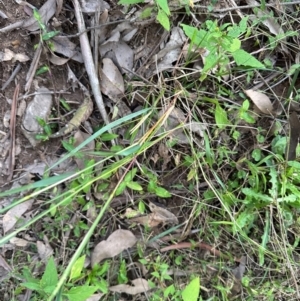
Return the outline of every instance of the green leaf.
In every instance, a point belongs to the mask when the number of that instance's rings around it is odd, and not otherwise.
[[[248,17],[245,17],[247,18],[243,18],[240,22],[239,25],[235,24],[232,27],[228,28],[228,36],[235,38],[239,37],[242,33],[246,32],[247,28],[247,23]]]
[[[101,135],[101,140],[104,141],[110,141],[118,137],[118,136],[117,134],[109,133],[103,133],[105,134]]]
[[[43,288],[43,291],[48,294],[51,294],[54,289],[55,289],[55,285],[51,285],[53,286],[47,286]]]
[[[256,68],[265,69],[265,66],[253,56],[247,52],[242,49],[240,49],[232,53],[232,55],[235,61],[238,66],[244,66]]]
[[[252,151],[252,155],[251,155],[254,160],[258,162],[261,158],[262,156],[261,150],[259,149],[255,149]]]
[[[123,156],[127,156],[132,154],[138,151],[141,147],[141,145],[137,144],[130,146],[124,149],[123,149],[116,154],[116,155]]]
[[[143,189],[141,185],[136,182],[132,181],[128,182],[127,183],[127,187],[133,190],[138,191],[142,191]]]
[[[186,36],[190,38],[192,42],[198,46],[204,47],[207,44],[208,32],[202,29],[198,30],[194,27],[188,25],[182,24],[181,25],[182,27]]]
[[[252,199],[256,200],[261,202],[272,203],[273,199],[269,196],[262,193],[257,192],[252,189],[248,188],[242,188],[242,193],[244,193],[244,194]]]
[[[127,172],[126,176],[124,177],[124,181],[127,182],[128,182],[132,181],[135,176],[137,172],[137,168],[135,168],[131,169],[131,170]]]
[[[78,287],[73,287],[67,292],[62,295],[64,295],[68,297],[69,301],[84,301],[92,295],[98,288],[97,286],[80,286]]]
[[[118,4],[129,5],[133,4],[142,3],[145,1],[143,0],[120,0],[118,3]]]
[[[230,124],[229,120],[228,119],[226,111],[218,104],[216,105],[215,114],[215,120],[217,125],[220,129],[224,129],[226,126]]]
[[[50,257],[48,263],[47,263],[45,271],[41,279],[40,283],[41,287],[54,286],[58,283],[58,278],[56,266],[54,261],[53,257]]]
[[[76,260],[76,261],[71,270],[70,277],[69,281],[70,280],[77,278],[80,276],[84,265],[85,259],[85,255],[82,256]]]
[[[240,33],[242,34],[246,32],[247,30],[247,23],[249,18],[248,16],[243,18],[242,18],[240,22],[239,23]]]
[[[219,56],[214,53],[214,50],[211,50],[211,51],[207,57],[205,57],[205,63],[203,68],[201,78],[200,76],[200,81],[202,81],[206,78],[207,74],[206,72],[211,70],[212,69],[218,64]]]
[[[168,31],[170,30],[170,24],[169,19],[167,15],[163,10],[159,9],[157,16],[157,18],[156,18],[159,23]]]
[[[182,297],[183,301],[197,301],[199,296],[200,290],[200,280],[198,276],[197,278],[193,279],[185,288],[182,292]]]
[[[142,11],[140,15],[141,20],[142,19],[145,19],[150,17],[153,10],[153,7],[148,7]]]
[[[164,198],[168,198],[172,196],[171,195],[165,188],[161,187],[155,187],[155,194],[160,197]]]
[[[40,29],[44,32],[46,32],[46,26],[43,24],[41,16],[38,10],[34,9],[33,11],[33,15],[37,22],[38,22]]]
[[[37,70],[35,75],[37,76],[47,72],[49,71],[49,67],[48,66],[44,66],[42,67]]]
[[[264,262],[264,255],[266,248],[267,243],[269,242],[269,238],[270,222],[270,216],[269,211],[266,211],[266,218],[265,223],[264,232],[262,236],[262,241],[261,245],[259,249],[259,265],[262,266],[263,266]]]
[[[253,223],[257,216],[249,209],[241,212],[236,219],[236,220],[233,226],[233,232],[234,234],[239,233],[241,229],[246,230],[244,229],[246,226],[246,229],[251,228],[253,224]]]
[[[125,180],[123,183],[122,181],[116,190],[115,195],[117,196],[119,195],[125,190],[127,182],[126,184]]]
[[[230,53],[235,52],[240,49],[241,45],[241,41],[238,39],[235,38],[233,39],[232,40],[229,47],[226,50],[230,52]]]
[[[156,0],[157,3],[160,7],[165,13],[165,14],[169,16],[170,15],[170,11],[169,9],[167,0]]]
[[[69,102],[68,104],[64,98],[60,98],[60,100],[59,100],[61,104],[67,111],[71,111],[71,106],[70,108]]]
[[[48,32],[42,35],[42,40],[45,41],[46,41],[54,37],[60,33],[59,31],[50,31],[52,32]]]
[[[23,283],[21,285],[31,290],[33,290],[40,291],[41,289],[41,287],[39,283],[27,282]]]
[[[296,71],[297,70],[300,68],[300,64],[294,64],[288,69],[287,74],[287,75],[291,75],[290,76],[294,74]]]

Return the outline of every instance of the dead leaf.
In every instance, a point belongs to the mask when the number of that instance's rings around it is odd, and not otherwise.
[[[255,105],[263,114],[272,115],[274,114],[273,106],[268,96],[261,92],[252,90],[253,89],[248,89],[250,90],[244,90],[245,94],[250,98]]]
[[[48,0],[38,11],[39,14],[41,18],[40,22],[44,23],[42,24],[47,24],[50,19],[52,18],[55,13],[56,9],[56,0]],[[32,17],[30,18],[24,22],[22,27],[30,31],[34,31],[39,29],[40,28],[38,22],[35,17]]]
[[[103,67],[99,70],[101,81],[100,80],[101,89],[102,93],[106,95],[111,99],[116,102],[118,102],[123,96],[125,91],[123,78],[120,72],[111,59],[107,58],[102,59]]]
[[[106,7],[107,9],[107,2],[105,6],[105,2],[102,0],[84,0],[86,1],[81,1],[82,3],[82,12],[89,14],[94,14],[98,9],[101,13]]]
[[[119,254],[124,250],[133,246],[134,246],[137,241],[136,237],[135,237],[131,231],[119,229],[114,232],[109,236],[107,240],[102,241],[96,245],[91,257],[91,263],[92,267],[106,258],[111,258]]]
[[[162,221],[158,219],[158,220],[154,218],[156,217],[155,213],[151,213],[151,214],[140,216],[135,217],[128,219],[128,222],[132,224],[133,223],[137,223],[142,225],[146,227],[152,228],[156,227],[162,223]]]
[[[12,51],[11,50],[6,48],[5,50],[4,48],[4,52],[0,52],[0,62],[5,61],[9,61],[11,60],[13,62],[17,61],[21,62],[25,62],[29,60],[29,57],[27,55],[19,53],[19,55],[17,52],[17,54]]]
[[[36,139],[36,135],[43,132],[43,129],[37,121],[37,116],[46,121],[47,121],[51,111],[52,103],[52,96],[49,92],[48,88],[42,87],[37,90],[38,94],[36,94],[33,100],[29,103],[27,107],[22,121],[21,128],[23,133],[29,141],[34,147],[42,141]]]
[[[120,41],[116,42],[107,42],[101,45],[99,48],[100,53],[101,57],[105,57],[105,54],[110,51],[113,51],[117,60],[119,65],[123,68],[125,69],[120,72],[127,72],[126,69],[131,70],[132,70],[133,66],[134,51],[123,41]]]
[[[159,221],[164,224],[178,224],[178,220],[176,216],[171,212],[165,208],[155,204],[154,202],[150,202],[149,200],[149,207],[152,212],[152,213],[156,214],[153,216],[154,220],[155,220]]]
[[[158,152],[160,156],[163,160],[162,170],[163,172],[166,168],[168,163],[170,162],[171,158],[169,154],[169,149],[166,145],[165,143],[161,142],[159,145]]]
[[[64,36],[56,36],[51,40],[52,44],[52,48],[53,52],[60,54],[64,56],[69,59],[71,59],[80,63],[83,63],[83,60],[82,55],[79,50],[76,49],[77,46],[66,37]]]
[[[40,241],[37,241],[36,246],[37,244],[37,249],[39,256],[40,257],[42,261],[47,261],[50,256],[52,256],[53,252],[54,252],[52,248],[49,243],[48,239],[45,234],[43,238],[44,240],[44,242]]]
[[[102,293],[98,293],[96,294],[95,294],[91,296],[87,299],[84,301],[100,301],[100,300],[104,294]]]
[[[11,239],[10,239],[9,243],[10,241],[10,243],[19,247],[25,247],[30,243],[27,240],[15,237]]]
[[[30,209],[33,203],[33,200],[29,200],[15,206],[9,210],[7,212],[4,216],[3,219],[3,229],[4,233],[6,233],[14,227],[17,222],[22,216],[24,213]]]
[[[185,115],[181,109],[177,108],[173,108],[173,109],[166,120],[161,128],[160,133],[164,130],[166,131],[170,131],[170,136],[178,142],[178,143],[183,144],[188,144],[190,143],[190,139],[188,135],[185,133],[190,131],[195,133],[199,135],[201,137],[203,137],[203,131],[206,130],[206,125],[202,123],[193,121],[189,122],[187,122],[187,117],[186,119]],[[158,117],[160,118],[165,114],[166,110],[164,109],[158,112]],[[181,128],[174,130],[179,124],[182,124]]]
[[[186,40],[186,38],[184,34],[182,29],[179,27],[174,27],[172,30],[170,39],[168,43],[166,44],[165,48],[161,50],[158,54],[153,57],[153,60],[157,61],[160,60],[159,62],[153,71],[154,74],[161,72],[165,70],[172,69],[174,68],[173,63],[177,61],[179,58],[182,50],[181,48],[184,43]]]
[[[237,295],[241,292],[242,288],[242,284],[241,281],[244,275],[246,266],[246,256],[242,256],[240,260],[240,262],[238,266],[232,270],[232,273],[234,277],[233,282],[230,293],[232,297]]]
[[[70,59],[68,58],[64,58],[57,56],[53,53],[51,53],[51,55],[49,59],[51,63],[58,66],[66,64]]]
[[[256,13],[256,17],[253,18],[253,17],[250,19],[255,19],[262,20],[262,22],[269,30],[272,34],[276,35],[283,34],[284,32],[280,25],[276,22],[276,18],[272,17],[266,18],[267,15],[270,15],[270,12],[266,9],[262,10],[257,7],[256,7],[255,11]],[[247,0],[248,5],[254,5],[258,6],[260,5],[257,1],[253,0]]]
[[[110,287],[109,290],[113,292],[121,293],[125,293],[130,295],[134,295],[146,292],[146,291],[150,290],[150,287],[147,281],[148,280],[146,280],[142,278],[138,278],[133,280],[132,281],[133,286],[128,285],[126,284],[122,284]]]
[[[74,135],[75,142],[74,143],[74,147],[77,147],[91,136],[90,134],[78,130]],[[89,160],[94,158],[94,156],[86,154],[85,154],[83,158],[79,157],[75,157],[75,159],[76,163],[79,168],[80,169],[84,169],[85,165],[85,160]],[[91,140],[88,144],[83,147],[80,152],[84,153],[94,151],[95,147],[95,140]]]
[[[82,91],[84,92],[84,94],[88,95],[89,93],[85,86],[78,80],[74,73],[68,65],[68,77],[67,81],[70,82],[71,82],[72,87],[73,91],[73,93],[78,86],[79,86]]]
[[[289,117],[289,126],[290,130],[289,145],[287,157],[288,162],[296,159],[296,149],[299,142],[299,138],[300,134],[299,132],[300,126],[300,122],[296,112],[292,112],[292,113]]]

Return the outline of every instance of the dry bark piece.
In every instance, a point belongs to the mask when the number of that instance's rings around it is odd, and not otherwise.
[[[89,96],[86,96],[83,103],[82,104],[77,110],[73,117],[66,126],[65,126],[60,130],[54,134],[50,136],[50,138],[54,138],[61,137],[70,133],[79,127],[81,123],[87,120],[91,114],[93,110],[93,103]]]

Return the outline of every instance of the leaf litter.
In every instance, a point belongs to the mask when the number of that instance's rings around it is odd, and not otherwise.
[[[138,59],[135,55],[135,48],[141,29],[127,19],[116,26],[104,26],[99,30],[94,30],[94,34],[99,34],[100,43],[99,48],[101,69],[94,71],[100,73],[101,92],[109,98],[108,102],[112,101],[113,105],[124,104],[126,109],[120,115],[121,117],[131,113],[136,104],[132,105],[126,95],[128,84],[135,71],[142,67],[146,70],[146,77],[152,80],[154,75],[163,79],[164,85],[168,85],[169,76],[176,74],[175,71],[186,58],[183,48],[187,40],[180,27],[172,27],[171,33],[166,35],[162,40],[151,37],[144,45],[139,44],[145,51]],[[184,157],[186,161],[184,165],[186,168],[188,161],[186,147],[181,146],[194,143],[194,141],[199,140],[198,146],[202,147],[203,137],[211,134],[207,123],[198,121],[188,112],[183,111],[182,107],[178,101],[172,111],[161,109],[158,114],[158,118],[164,120],[158,135],[168,132],[173,144],[175,140],[179,145],[178,152],[172,159],[174,148],[169,148],[170,140],[162,140],[156,153],[155,166],[160,168],[159,172],[173,174],[167,169],[176,161],[176,167],[182,167],[180,160]],[[47,49],[50,61],[53,65],[62,66],[68,62],[67,68],[69,86],[65,82],[59,86],[62,90],[47,90],[43,97],[50,92],[56,93],[55,98],[67,89],[74,90],[72,96],[79,94],[76,89],[79,85],[84,94],[88,93],[81,81],[86,84],[83,74],[77,71],[84,60],[76,39],[66,37],[62,34],[53,38],[53,46],[51,54]],[[95,246],[92,252],[92,267],[106,259],[115,258],[127,249],[134,247],[138,240],[134,231],[119,229]],[[136,216],[127,220],[128,224],[138,223],[153,230],[156,226],[168,227],[179,224],[179,219],[184,218],[188,221],[190,212],[188,206],[193,207],[194,205],[190,203],[183,210],[182,216],[178,217],[167,207],[162,207],[157,203],[148,201],[150,213],[143,216]],[[81,103],[74,119],[70,118],[70,123],[64,122],[69,130],[63,128],[53,138],[63,137],[76,131],[71,139],[75,138],[75,146],[89,139],[90,134],[77,129],[88,119],[93,120],[95,110],[90,106],[86,114],[80,114],[85,104]],[[143,293],[150,290],[147,279],[132,277],[128,283],[115,285],[108,287],[111,292],[135,295]],[[258,109],[259,113],[270,116],[277,116],[272,101],[263,93],[249,89],[244,91]],[[108,4],[101,1],[83,1],[82,6],[82,11],[89,14],[89,18],[94,18],[99,6],[102,14],[100,24],[104,25],[111,17],[111,9]],[[28,178],[21,184],[16,181],[16,185],[22,185],[34,180],[34,174],[42,177],[47,166],[56,161],[52,158],[41,153],[45,164],[41,164],[40,157],[36,164],[24,165]],[[43,23],[48,24],[53,16],[59,17],[63,7],[63,1],[52,1],[48,0],[39,11]],[[26,89],[28,93],[32,86],[37,87],[41,82],[41,78],[35,76],[35,72],[40,64],[42,55],[45,51],[42,46],[36,53],[36,57],[32,64],[32,69],[27,76]],[[293,112],[290,117],[290,152],[286,156],[294,160],[298,139],[295,133],[299,122],[297,114]],[[39,256],[45,262],[54,253],[53,246],[58,242],[49,242],[45,233],[44,241],[38,240],[37,245]],[[200,249],[208,251],[215,261],[218,257],[228,260],[232,259],[232,255],[226,256],[212,245],[199,241],[196,245]],[[235,282],[239,282],[239,288],[236,293],[240,293],[242,279],[246,272],[246,263],[237,257],[238,267],[232,270]],[[88,226],[94,220],[97,215],[98,204],[89,204],[81,214],[89,219]],[[20,213],[14,213],[3,232],[9,232],[16,226],[10,220],[22,220],[31,208],[22,211],[19,206]],[[284,34],[280,26],[269,17],[263,23],[273,35]],[[31,17],[24,22],[17,25],[33,33],[40,28],[35,18]],[[23,53],[19,61],[27,60],[26,52],[13,51],[4,49],[3,56],[9,53],[10,57],[6,62],[10,63],[17,60],[18,54]],[[189,242],[179,242],[178,244],[164,247],[159,250],[163,252],[171,249],[178,250],[185,248],[193,249],[193,244]],[[14,238],[9,242],[16,247],[23,248],[28,248],[28,240],[20,238]],[[96,159],[88,153],[96,147],[95,142],[94,141],[81,151],[85,154],[85,159]],[[203,104],[191,99],[188,101],[195,101],[195,106],[199,106],[206,118],[210,120]],[[84,169],[84,160],[76,158],[78,169]],[[104,295],[96,294],[86,300],[98,300]],[[129,189],[133,203],[139,195]],[[147,82],[140,86],[138,93],[143,94]],[[218,77],[227,82],[232,74]],[[198,91],[205,90],[210,93],[212,87],[202,87]],[[17,24],[13,24],[9,29],[3,27],[0,31],[4,32],[13,28]],[[9,219],[11,212],[7,211],[3,218]],[[89,198],[94,194],[87,194],[84,201],[89,202]],[[149,101],[146,95],[139,105]],[[102,201],[105,194],[101,194],[97,201]],[[48,120],[49,111],[42,117]],[[40,107],[44,109],[44,101],[40,101]],[[218,130],[225,131],[227,126],[225,125]],[[198,241],[199,237],[191,236],[191,239]],[[177,176],[181,181],[180,173],[184,174],[181,169]],[[72,239],[71,230],[67,239]],[[211,177],[210,170],[206,170],[207,174]],[[179,95],[180,102],[185,98]],[[30,12],[30,8],[26,6],[26,11]],[[106,108],[110,106],[109,102],[105,104]],[[28,114],[28,105],[24,115]],[[67,169],[66,165],[62,167],[63,171]],[[220,141],[225,136],[220,134]],[[77,203],[72,210],[77,210]],[[137,77],[144,74],[138,72]],[[81,76],[79,82],[76,75]],[[170,92],[166,89],[165,96]],[[37,132],[42,131],[39,126]],[[194,185],[190,182],[190,189]],[[217,76],[217,67],[214,74]],[[6,199],[8,203],[13,200]],[[257,3],[248,1],[249,4]],[[183,73],[187,70],[180,69]],[[31,122],[35,118],[34,113]],[[230,118],[226,116],[228,123]],[[149,276],[146,272],[143,276]],[[260,11],[265,13],[266,9]],[[198,198],[202,197],[201,192]],[[188,74],[183,76],[188,78]],[[157,122],[154,117],[153,122]],[[161,166],[160,158],[163,162]],[[229,73],[233,70],[228,69]],[[71,70],[70,65],[75,72]],[[158,89],[162,89],[161,85]],[[209,151],[206,147],[205,151]]]

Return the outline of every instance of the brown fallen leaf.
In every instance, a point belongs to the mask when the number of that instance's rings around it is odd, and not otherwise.
[[[244,90],[245,93],[252,101],[259,110],[260,111],[264,114],[270,115],[274,115],[274,109],[272,104],[268,96],[261,92],[252,90],[253,89],[248,89],[250,90]]]
[[[43,240],[44,238],[44,242],[40,241],[37,241],[36,246],[37,246],[37,250],[40,258],[43,262],[46,262],[53,253],[53,250],[46,235],[44,235]]]
[[[102,293],[98,293],[96,294],[95,294],[91,296],[87,299],[84,301],[100,301],[100,300],[104,294]]]
[[[14,227],[17,222],[21,217],[24,213],[30,209],[33,203],[33,200],[29,200],[15,206],[6,212],[6,213],[3,218],[3,229],[4,233],[6,233]]]
[[[149,200],[149,207],[152,212],[153,213],[155,214],[153,218],[158,221],[159,221],[164,224],[178,224],[178,220],[176,216],[171,212],[165,208],[155,204],[154,202],[150,202]]]
[[[138,278],[133,280],[132,281],[133,286],[126,284],[122,284],[114,286],[111,286],[109,289],[110,291],[120,293],[125,293],[130,295],[134,295],[142,293],[147,291],[150,290],[150,287],[147,281],[148,280],[146,280],[142,278]]]
[[[74,134],[74,141],[75,139],[74,146],[75,147],[77,147],[78,146],[89,138],[91,135],[83,132],[79,130]],[[86,154],[83,155],[85,156],[76,158],[75,159],[77,165],[80,169],[84,169],[85,165],[85,160],[90,160],[94,158],[94,156]],[[81,152],[83,153],[90,152],[94,151],[95,147],[95,141],[93,140],[92,139],[89,143],[82,148],[81,147]]]
[[[242,256],[240,260],[240,262],[238,266],[232,270],[233,278],[232,280],[230,279],[232,282],[230,294],[233,298],[234,297],[240,293],[242,289],[242,283],[241,281],[244,275],[246,268],[246,256]]]
[[[92,267],[106,258],[111,258],[121,253],[122,251],[135,245],[137,241],[137,239],[133,234],[131,231],[119,229],[114,232],[109,236],[107,240],[104,240],[97,244],[92,253],[91,258],[91,263]]]
[[[4,52],[0,52],[0,61],[9,61],[16,62],[14,61],[24,62],[28,61],[30,58],[25,54],[19,53],[15,53],[9,49],[5,48],[7,49],[4,49]]]
[[[104,67],[100,68],[99,67],[99,72],[101,80],[100,84],[102,93],[106,95],[115,102],[117,102],[123,97],[125,89],[124,84],[123,77],[117,67],[110,58],[105,58],[102,60],[103,66]]]
[[[300,135],[299,131],[300,127],[300,122],[296,112],[292,112],[292,113],[289,117],[289,132],[290,132],[288,153],[287,156],[287,160],[290,161],[295,160],[296,158],[296,150],[299,140]]]

